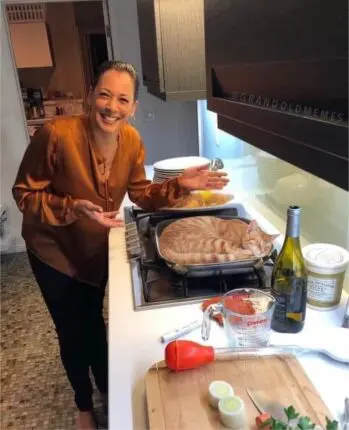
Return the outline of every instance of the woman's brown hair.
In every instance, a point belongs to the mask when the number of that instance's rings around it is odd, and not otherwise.
[[[125,72],[129,74],[132,79],[134,83],[134,99],[136,100],[138,99],[140,82],[136,69],[132,64],[122,61],[108,60],[101,64],[96,74],[93,84],[93,89],[95,89],[102,75],[106,72],[110,70],[115,70],[119,72]]]

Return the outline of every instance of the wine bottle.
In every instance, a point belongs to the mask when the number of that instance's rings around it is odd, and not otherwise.
[[[287,223],[285,240],[282,248],[277,258],[273,269],[271,286],[272,294],[276,300],[271,326],[276,332],[295,333],[301,331],[304,325],[306,309],[307,277],[307,272],[300,245],[300,218],[301,208],[294,206],[289,206],[287,213]]]

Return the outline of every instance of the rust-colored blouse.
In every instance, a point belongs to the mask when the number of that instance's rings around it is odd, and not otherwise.
[[[72,216],[71,208],[74,199],[86,199],[102,207],[106,211],[118,210],[127,191],[132,202],[147,210],[155,210],[172,202],[187,192],[179,186],[177,179],[172,179],[160,185],[146,180],[144,165],[145,153],[142,141],[137,131],[128,124],[123,125],[120,131],[117,149],[107,181],[101,175],[99,167],[105,162],[96,147],[89,119],[85,116],[60,118],[47,123],[38,132],[24,154],[13,189],[13,195],[23,215],[22,233],[28,248],[44,262],[62,272],[83,282],[98,286],[107,268],[108,234],[109,230],[95,222],[84,217],[78,218]]]

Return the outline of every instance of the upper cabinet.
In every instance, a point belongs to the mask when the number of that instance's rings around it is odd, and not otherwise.
[[[46,16],[46,5],[43,3],[25,3],[21,4],[7,4],[6,9],[12,47],[16,63],[17,69],[27,68],[52,67],[53,63],[48,30],[45,20]]]
[[[229,0],[205,0],[205,35],[208,108],[218,113],[218,127],[237,137],[344,189],[348,189],[348,81],[347,0],[331,2],[323,0],[267,0],[263,2],[256,0],[233,1]]]
[[[205,62],[204,47],[204,9],[203,0],[177,0],[173,1],[163,0],[138,0],[138,15],[141,49],[143,82],[150,93],[164,100],[193,100],[206,98]]]
[[[17,69],[26,68],[53,67],[53,63],[46,24],[43,22],[36,22],[32,23],[15,23],[9,24],[10,33],[12,46],[16,63]]]

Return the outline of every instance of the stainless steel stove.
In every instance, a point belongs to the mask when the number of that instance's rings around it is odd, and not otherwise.
[[[134,310],[144,310],[159,307],[171,306],[202,301],[206,298],[215,297],[235,288],[250,287],[265,289],[269,289],[273,261],[269,260],[260,267],[240,269],[233,274],[215,273],[211,276],[195,277],[190,277],[176,273],[157,254],[155,246],[155,227],[161,221],[171,218],[199,215],[194,211],[171,213],[159,212],[155,213],[147,212],[136,207],[130,206],[125,208],[126,241],[131,270],[134,305]],[[241,205],[234,205],[221,210],[214,210],[200,211],[200,215],[222,215],[237,216],[246,218],[246,213]]]

